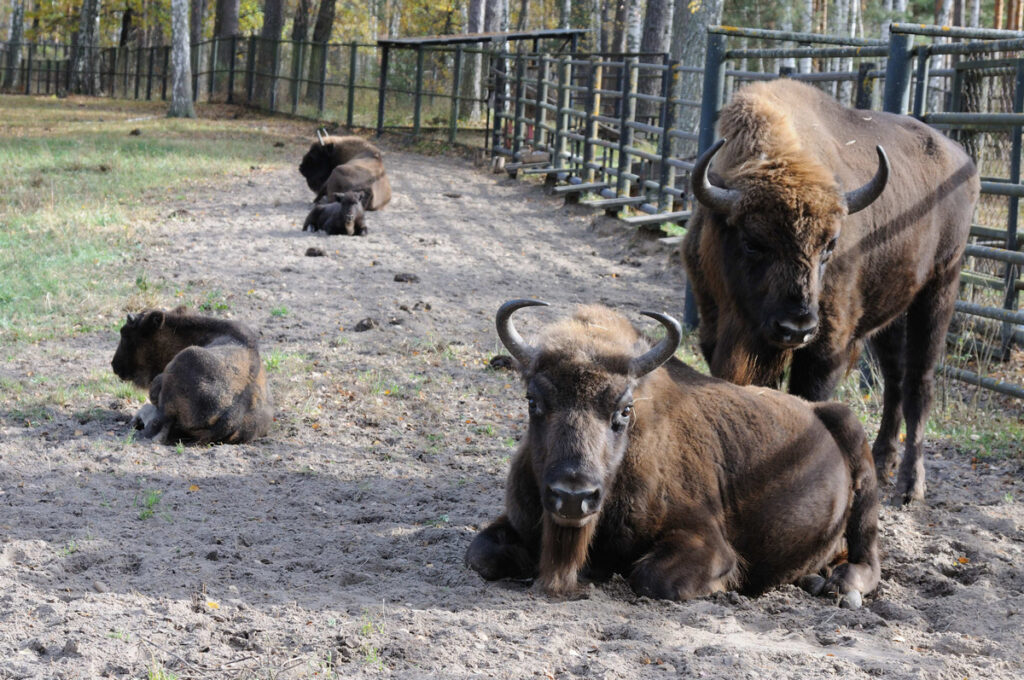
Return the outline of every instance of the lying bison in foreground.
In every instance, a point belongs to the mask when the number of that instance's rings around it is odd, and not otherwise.
[[[498,336],[520,365],[527,392],[530,426],[511,465],[506,488],[505,513],[476,537],[467,551],[466,563],[486,579],[539,577],[540,586],[554,595],[573,592],[581,570],[593,578],[621,572],[638,594],[684,600],[733,587],[751,595],[807,576],[805,588],[842,595],[847,606],[854,606],[879,583],[876,483],[867,442],[859,422],[845,406],[833,403],[812,404],[774,390],[739,386],[697,373],[673,357],[682,335],[677,321],[662,314],[644,313],[661,322],[668,335],[653,349],[621,315],[601,306],[580,307],[574,317],[546,328],[537,347],[525,344],[508,318],[519,307],[546,304],[528,300],[506,302],[497,313]],[[835,567],[827,581],[816,575],[836,558],[845,539],[849,560]]]
[[[365,225],[365,213],[363,205],[364,192],[345,192],[332,195],[332,200],[323,200],[315,204],[305,221],[302,231],[323,231],[330,235],[366,235],[368,231]]]
[[[895,468],[901,409],[907,423],[906,447],[896,485],[897,499],[904,503],[924,497],[923,432],[932,401],[934,367],[944,350],[946,333],[957,295],[961,261],[980,187],[975,165],[957,144],[911,117],[846,108],[811,86],[784,79],[744,87],[721,112],[718,129],[725,140],[710,148],[695,164],[691,183],[697,204],[683,244],[684,260],[701,315],[700,343],[713,375],[741,384],[778,386],[788,365],[790,392],[811,400],[826,400],[856,358],[861,340],[869,338],[884,379],[884,410],[873,452],[879,482],[889,483]]]
[[[318,141],[312,145],[301,161],[299,171],[305,178],[310,189],[316,193],[315,201],[341,193],[353,191],[365,192],[362,201],[364,209],[372,211],[382,209],[391,199],[391,187],[383,165],[383,155],[376,146],[357,136],[322,136],[318,135]]]
[[[152,438],[159,443],[183,441],[198,443],[244,443],[268,432],[273,415],[256,333],[239,322],[189,314],[182,307],[170,312],[155,310],[129,315],[120,332],[121,338],[111,364],[117,376],[149,390],[149,401],[133,418],[132,425],[142,430],[141,437]]]

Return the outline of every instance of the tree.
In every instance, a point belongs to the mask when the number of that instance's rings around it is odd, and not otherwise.
[[[256,69],[259,74],[256,87],[257,95],[257,102],[269,108],[274,108],[273,104],[274,94],[273,89],[275,85],[278,50],[283,27],[283,13],[284,7],[283,0],[264,0],[263,11],[263,26],[260,33],[260,38],[256,52]]]
[[[647,0],[640,49],[644,53],[668,53],[668,34],[672,19],[672,11],[671,0]],[[637,92],[646,95],[661,95],[662,86],[661,72],[641,68],[637,81]],[[637,114],[639,118],[656,118],[661,108],[656,102],[640,98],[637,103]],[[661,61],[658,57],[647,56],[642,58],[642,63],[657,63]]]
[[[684,64],[703,68],[706,54],[706,30],[708,26],[721,23],[723,0],[676,0],[677,4],[673,19],[672,41],[670,47],[670,55]],[[703,83],[700,74],[688,74],[679,80],[679,99],[700,100]],[[680,114],[677,125],[681,129],[688,132],[696,132],[699,122],[699,112],[693,107],[680,107]]]
[[[100,0],[84,0],[80,13],[79,28],[74,42],[71,66],[71,91],[75,93],[93,95],[99,93],[99,51],[98,47],[100,15]]]
[[[478,121],[481,116],[480,100],[482,96],[482,85],[487,76],[483,72],[483,54],[478,52],[471,55],[467,62],[467,75],[468,81],[471,85],[471,96],[473,100],[470,117],[474,121]],[[479,33],[483,31],[484,19],[485,0],[469,0],[466,30],[469,34]]]
[[[190,38],[191,44],[199,44],[203,39],[203,25],[207,7],[206,0],[191,0],[190,17]]]
[[[193,105],[190,49],[189,0],[171,0],[172,30],[172,102],[168,113],[169,117],[182,117],[195,118],[195,113]]]
[[[309,65],[307,78],[311,84],[306,88],[306,101],[311,103],[317,100],[320,94],[319,87],[313,87],[312,83],[318,81],[321,65],[326,57],[326,49],[325,44],[329,41],[333,27],[335,15],[335,0],[321,0],[313,30],[312,40],[313,44],[310,53]]]
[[[291,36],[292,46],[292,56],[291,79],[289,90],[292,97],[296,96],[300,86],[299,80],[302,73],[302,64],[301,59],[305,52],[305,42],[307,38],[309,21],[310,5],[310,0],[298,0],[293,21]]]
[[[2,85],[5,90],[13,87],[21,59],[21,49],[24,36],[24,0],[12,0],[10,26],[8,38],[8,49],[6,57],[6,66]]]

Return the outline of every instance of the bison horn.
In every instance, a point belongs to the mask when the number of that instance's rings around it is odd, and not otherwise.
[[[674,355],[680,344],[682,337],[682,330],[679,322],[671,316],[661,313],[644,311],[640,313],[657,320],[665,327],[667,332],[666,337],[653,348],[642,355],[631,360],[629,367],[629,373],[633,378],[638,378],[658,368]]]
[[[516,299],[505,302],[499,309],[496,315],[496,327],[500,340],[509,352],[523,367],[527,366],[536,353],[536,349],[525,343],[511,322],[510,318],[512,314],[520,308],[532,306],[548,306],[548,303],[542,301],[525,299]]]
[[[324,146],[324,139],[322,131],[325,128],[317,128],[316,133],[320,146]]]
[[[700,203],[717,212],[728,213],[740,198],[740,192],[734,189],[726,189],[712,185],[707,176],[707,171],[713,157],[725,142],[725,139],[721,139],[704,152],[696,161],[691,176],[691,190],[693,195]]]
[[[878,198],[886,186],[888,180],[890,167],[888,158],[882,146],[876,146],[879,163],[874,177],[861,187],[846,193],[845,198],[847,209],[847,214],[853,214],[865,208]]]

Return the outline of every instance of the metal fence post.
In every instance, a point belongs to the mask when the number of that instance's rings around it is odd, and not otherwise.
[[[889,54],[886,66],[886,74],[884,87],[883,110],[892,113],[903,114],[907,112],[909,104],[911,73],[911,53],[912,35],[901,33],[891,32],[889,40]]]
[[[414,90],[413,123],[413,137],[418,138],[421,126],[421,115],[422,97],[423,77],[424,51],[422,45],[416,45],[416,64]]]
[[[221,38],[214,36],[211,41],[211,50],[208,62],[208,94],[207,101],[212,100],[216,87],[219,55]],[[197,55],[197,59],[201,64],[201,53]]]
[[[916,67],[916,74],[915,91],[913,103],[913,116],[920,117],[926,112],[927,96],[927,87],[930,51],[924,46],[920,46],[916,51],[917,64]]]
[[[1004,309],[1013,312],[1017,311],[1018,303],[1017,281],[1020,275],[1020,265],[1007,261],[1005,273]],[[1011,133],[1011,157],[1009,179],[1010,185],[1019,185],[1021,177],[1022,126],[1013,126]],[[1018,236],[1019,196],[1010,196],[1008,209],[1006,247],[1009,252],[1017,252],[1019,244]],[[1024,112],[1024,59],[1016,59],[1013,111],[1017,113]],[[1003,356],[1008,359],[1015,338],[1014,325],[1005,321],[1002,325],[1001,340]]]
[[[537,78],[535,92],[535,105],[534,128],[532,138],[532,145],[535,150],[542,148],[544,143],[544,132],[543,127],[546,122],[547,82],[548,71],[547,66],[547,56],[538,53],[535,57],[537,64]]]
[[[601,67],[600,58],[596,56],[591,56],[588,72],[588,86],[584,132],[583,161],[583,173],[585,181],[590,182],[594,181],[594,141],[596,137],[597,124],[596,120],[600,107],[600,94],[596,91],[600,89],[601,73]]]
[[[378,90],[378,104],[377,127],[376,133],[378,137],[383,134],[387,85],[389,62],[389,46],[386,42],[383,46],[383,52],[381,56],[381,63]]]
[[[506,103],[504,93],[506,80],[505,75],[507,69],[505,56],[496,46],[492,53],[492,70],[494,74],[493,104],[493,121],[491,150],[492,156],[498,154],[504,147],[502,138],[504,129],[505,107]]]
[[[517,54],[515,58],[515,89],[513,111],[512,160],[519,160],[521,147],[523,139],[523,121],[525,110],[525,103],[523,99],[525,74],[525,60],[523,55]]]
[[[293,62],[291,88],[291,114],[295,115],[297,110],[301,80],[305,43],[300,41],[293,42],[293,54],[292,56]]]
[[[571,79],[569,68],[569,57],[564,56],[558,59],[557,70],[557,97],[555,127],[555,139],[552,151],[552,167],[559,169],[563,167],[563,158],[566,153],[567,141],[565,135],[568,119],[566,111],[569,107],[570,91],[568,87]]]
[[[233,97],[235,73],[235,63],[237,51],[237,35],[230,36],[229,46],[230,52],[228,62],[228,77],[226,101],[229,104],[233,103]]]
[[[32,63],[34,55],[34,43],[29,43],[26,62],[25,89],[25,95],[31,94],[31,85]]]
[[[672,147],[670,132],[675,122],[675,105],[672,100],[672,94],[675,90],[675,82],[677,75],[677,69],[680,64],[678,60],[671,60],[666,63],[663,75],[662,90],[663,103],[662,108],[660,142],[661,150],[658,203],[658,212],[666,212],[672,208],[671,194],[666,190],[674,180],[674,173],[669,163]]]
[[[724,95],[725,57],[725,36],[717,33],[708,33],[706,50],[698,141],[698,154],[702,153],[714,143],[715,129],[718,113],[723,103]]]
[[[874,80],[869,77],[869,73],[876,68],[876,63],[872,62],[861,62],[858,67],[858,70],[855,93],[855,108],[860,109],[870,109],[872,106],[874,91]]]
[[[318,109],[318,117],[322,118],[324,113],[326,94],[326,76],[328,57],[328,42],[323,42],[319,50],[320,57],[319,72]]]
[[[134,99],[137,100],[140,98],[140,91],[143,55],[143,48],[140,47],[135,49],[136,55],[135,73],[134,84]]]
[[[254,96],[255,66],[255,44],[257,39],[255,35],[250,35],[248,44],[246,79],[247,104],[251,105]]]
[[[162,81],[161,86],[161,99],[166,101],[167,97],[167,88],[169,67],[171,50],[171,46],[165,46],[163,50]]]
[[[631,57],[624,60],[622,65],[623,71],[620,105],[620,123],[617,165],[616,193],[620,196],[628,195],[631,183],[627,180],[625,175],[630,171],[630,162],[627,148],[632,145],[633,135],[633,128],[632,124],[635,120],[636,101],[633,95],[636,89],[639,60],[635,57]]]
[[[463,54],[463,47],[460,43],[456,45],[453,69],[453,76],[452,97],[449,127],[449,143],[454,144],[456,140],[458,122],[458,118],[460,114],[460,90],[462,70]]]
[[[148,50],[149,51],[147,69],[147,77],[146,98],[147,102],[151,100],[152,88],[153,73],[155,52],[156,48],[151,46]]]
[[[358,43],[354,42],[350,44],[347,100],[346,123],[349,128],[353,127],[354,118],[355,92],[358,64]],[[325,54],[326,52],[326,42],[325,44]],[[382,67],[386,66],[386,62]]]

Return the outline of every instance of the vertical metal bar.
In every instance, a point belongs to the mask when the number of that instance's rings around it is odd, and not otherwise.
[[[297,110],[298,104],[300,84],[300,78],[303,71],[302,67],[304,52],[304,42],[297,41],[293,43],[293,63],[291,83],[291,114],[295,115]]]
[[[522,142],[524,138],[523,129],[523,120],[525,112],[524,92],[525,68],[525,57],[518,53],[515,57],[515,84],[512,145],[512,160],[519,160]]]
[[[152,87],[153,73],[155,52],[156,48],[150,46],[149,51],[147,69],[147,77],[146,100],[151,101]]]
[[[140,47],[136,49],[136,59],[134,85],[134,99],[138,100],[140,96],[140,91],[142,67],[142,60],[143,48]]]
[[[190,44],[190,53],[189,55],[191,67],[192,81],[192,94],[193,102],[198,101],[199,79],[200,81],[199,68],[199,64],[200,60],[199,55],[200,46],[197,44]]]
[[[568,94],[569,70],[568,57],[560,57],[557,66],[557,97],[555,127],[555,141],[552,152],[552,167],[559,169],[563,167],[563,157],[566,152],[566,139],[565,134],[567,119],[565,111],[568,107]]]
[[[255,47],[257,39],[256,35],[250,35],[248,43],[246,79],[247,103],[251,106],[254,94],[255,74]]]
[[[460,114],[460,94],[461,76],[463,57],[463,45],[456,45],[453,69],[453,75],[452,96],[449,129],[449,143],[454,144],[456,140],[458,118]]]
[[[346,118],[349,129],[353,126],[354,118],[355,92],[358,63],[357,43],[353,42],[350,46]],[[387,64],[385,60],[381,67],[384,80],[382,86],[386,91],[386,83],[387,77],[385,72]],[[379,115],[383,110],[382,99],[379,103]]]
[[[231,35],[229,43],[228,74],[228,78],[226,102],[230,104],[233,103],[234,84],[235,76],[235,63],[237,52],[237,35]]]
[[[920,117],[926,112],[927,98],[927,86],[930,54],[926,46],[920,46],[916,51],[917,57],[913,107],[913,116]]]
[[[423,82],[424,51],[422,45],[417,45],[416,50],[416,63],[414,93],[413,120],[413,137],[418,138],[420,133],[421,123],[422,92]]]
[[[594,155],[594,141],[596,137],[596,118],[599,108],[600,96],[597,92],[600,86],[601,67],[599,57],[591,56],[588,72],[588,89],[586,103],[586,111],[584,132],[583,161],[583,174],[586,182],[594,182],[594,171],[593,167]]]
[[[494,102],[491,151],[493,156],[504,148],[502,137],[504,128],[505,108],[506,103],[504,94],[506,81],[505,74],[507,69],[505,61],[505,54],[495,49],[491,54],[491,65],[494,78],[493,102]]]
[[[1007,262],[1005,272],[1004,309],[1017,312],[1018,304],[1018,294],[1016,283],[1020,275],[1020,265]],[[1021,176],[1022,126],[1014,126],[1011,131],[1011,157],[1009,182],[1013,185],[1019,184]],[[1019,197],[1011,196],[1009,200],[1006,247],[1010,252],[1016,252],[1019,246],[1018,237]],[[1017,59],[1016,64],[1015,83],[1013,109],[1015,113],[1024,112],[1024,59]],[[1001,336],[1003,353],[1007,358],[1014,341],[1014,324],[1003,322]]]
[[[538,150],[543,147],[544,139],[543,127],[546,122],[546,111],[545,106],[547,99],[547,90],[548,60],[545,54],[536,54],[537,68],[538,73],[535,90],[535,106],[534,129],[532,137],[533,149]]]
[[[663,103],[662,107],[660,144],[661,150],[658,202],[658,212],[666,212],[671,208],[672,202],[671,195],[666,191],[674,177],[669,163],[672,147],[670,133],[675,121],[675,107],[672,100],[679,62],[675,60],[669,60],[666,65],[663,75],[662,90]]]
[[[858,67],[858,72],[855,93],[855,108],[860,109],[870,109],[872,105],[874,88],[874,80],[869,77],[869,72],[876,68],[876,63],[872,62],[861,62]]]
[[[219,53],[221,48],[220,45],[221,38],[214,36],[211,41],[211,51],[208,63],[208,94],[207,101],[212,100],[216,87]],[[197,53],[197,59],[201,64],[201,53]]]
[[[635,120],[636,102],[634,95],[639,67],[639,60],[635,57],[631,57],[623,61],[623,73],[620,108],[621,110],[619,135],[616,192],[619,196],[628,196],[631,184],[625,177],[626,173],[630,171],[630,161],[627,147],[632,146],[633,134],[632,124]]]
[[[31,85],[32,65],[35,43],[28,43],[28,50],[26,62],[25,81],[25,95],[31,94]]]
[[[383,134],[385,110],[385,101],[387,86],[390,46],[386,43],[382,45],[383,52],[381,58],[378,92],[378,104],[377,127],[376,133],[378,137]],[[350,68],[354,68],[354,64],[350,64]]]
[[[911,73],[912,62],[911,55],[912,36],[907,34],[891,32],[889,42],[889,55],[887,59],[883,104],[883,110],[892,113],[903,114],[907,112],[909,104]]]
[[[326,101],[326,77],[328,58],[328,44],[325,40],[321,45],[319,50],[320,58],[319,72],[318,109],[318,117],[322,118],[324,113]]]
[[[280,53],[281,41],[274,41],[273,47],[272,72],[270,75],[269,105],[269,111],[276,111],[277,97],[277,83],[280,60]]]
[[[161,82],[161,99],[166,101],[167,97],[167,88],[169,68],[171,49],[170,45],[163,48],[162,84]]]

